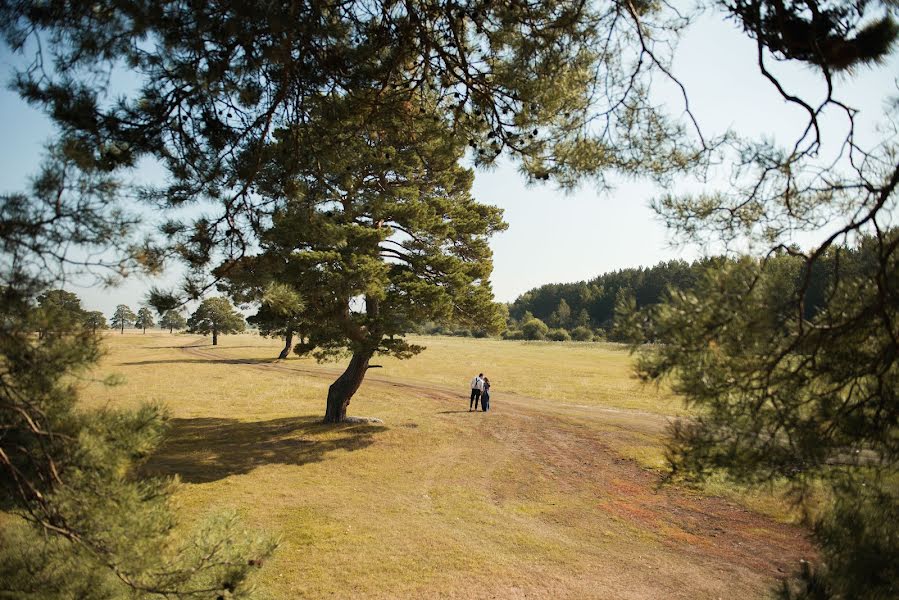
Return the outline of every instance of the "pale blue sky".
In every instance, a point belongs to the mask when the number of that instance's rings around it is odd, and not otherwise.
[[[692,259],[700,255],[697,249],[676,246],[648,205],[657,190],[647,182],[623,182],[611,192],[601,195],[587,184],[569,195],[559,192],[551,184],[528,187],[512,166],[505,163],[495,170],[477,173],[474,192],[478,200],[503,207],[510,229],[493,238],[494,264],[493,284],[498,301],[511,301],[523,292],[541,284],[584,280],[615,269],[649,265],[674,258]],[[804,123],[799,109],[786,105],[755,67],[755,45],[731,24],[714,13],[696,22],[680,44],[673,71],[687,87],[692,107],[707,135],[717,134],[730,127],[744,134],[764,135],[781,140],[790,139]],[[47,119],[21,102],[11,91],[0,91],[3,137],[0,141],[0,192],[21,189],[36,166],[44,143],[52,135]],[[862,69],[840,96],[861,111],[859,119],[870,124],[881,117],[883,99],[895,91],[895,79],[899,71],[899,61],[895,52],[889,63],[876,69]],[[87,307],[110,313],[119,302],[138,307],[151,283],[136,278],[115,289],[70,288],[82,297]],[[778,71],[787,74],[791,87],[809,95],[823,88],[811,70],[778,66]],[[660,86],[661,100],[671,102],[673,113],[681,110],[679,97],[671,86]],[[9,56],[0,55],[0,70],[9,73]]]

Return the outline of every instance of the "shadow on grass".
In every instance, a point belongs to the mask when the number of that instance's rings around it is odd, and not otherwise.
[[[276,358],[252,358],[230,359],[224,358],[204,359],[194,358],[136,361],[119,363],[118,366],[134,366],[164,364],[264,364],[275,363],[280,360]]]
[[[374,443],[374,435],[387,429],[382,426],[366,424],[324,424],[319,417],[307,416],[248,422],[218,418],[170,419],[168,438],[142,469],[149,475],[179,475],[183,481],[190,483],[205,483],[219,480],[229,476],[247,473],[259,466],[271,464],[300,465],[323,460],[327,454],[339,450],[353,451],[363,449]]]

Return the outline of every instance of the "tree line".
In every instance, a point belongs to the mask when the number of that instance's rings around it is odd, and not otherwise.
[[[704,257],[691,262],[681,260],[663,261],[651,267],[628,268],[600,275],[588,281],[546,284],[527,291],[508,305],[507,329],[502,336],[509,339],[590,340],[594,339],[627,342],[628,338],[620,326],[621,309],[631,305],[639,309],[663,303],[674,293],[694,291],[709,271],[727,269],[744,258],[728,256]],[[802,317],[810,321],[825,307],[828,293],[837,278],[837,271],[856,271],[872,268],[876,258],[860,249],[870,241],[870,236],[862,236],[854,244],[829,247],[818,259],[807,274],[800,269],[803,261],[796,246],[755,259],[798,285],[801,279],[805,289],[802,298]]]
[[[101,311],[87,311],[81,307],[81,300],[75,293],[60,289],[44,291],[36,299],[36,308],[33,316],[37,333],[41,338],[55,330],[67,331],[77,324],[95,332],[113,328],[123,334],[126,327],[140,329],[144,332],[157,325],[151,308],[143,305],[136,313],[127,305],[119,303],[108,321]],[[158,315],[158,326],[172,333],[176,330],[185,330],[190,333],[212,336],[212,345],[218,345],[218,336],[242,332],[247,327],[243,316],[225,297],[211,297],[203,300],[197,308],[187,319],[180,310],[169,309]]]

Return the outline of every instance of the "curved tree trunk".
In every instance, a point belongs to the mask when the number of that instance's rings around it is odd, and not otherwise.
[[[286,359],[288,356],[292,347],[293,337],[293,329],[288,329],[286,333],[286,338],[285,345],[279,355],[278,359]]]
[[[373,354],[371,351],[354,353],[348,366],[342,375],[329,387],[325,419],[325,423],[336,423],[345,420],[347,407],[352,397],[361,385]]]

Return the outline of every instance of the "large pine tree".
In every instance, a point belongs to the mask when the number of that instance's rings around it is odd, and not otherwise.
[[[304,301],[303,318],[307,340],[295,349],[324,359],[350,353],[349,367],[329,389],[325,421],[343,421],[350,399],[360,386],[373,355],[380,353],[406,358],[422,349],[405,341],[402,336],[427,320],[461,321],[493,332],[502,327],[502,321],[488,280],[493,266],[487,237],[505,228],[499,209],[479,203],[471,196],[473,173],[459,164],[468,140],[438,119],[422,118],[438,109],[434,102],[409,103],[404,94],[390,94],[371,88],[349,96],[322,99],[309,125],[278,131],[278,142],[268,147],[265,176],[258,181],[257,193],[279,204],[270,227],[260,235],[263,253],[226,265],[220,271],[238,295],[261,293],[269,280],[291,287]],[[375,101],[380,105],[376,116],[368,112]]]

